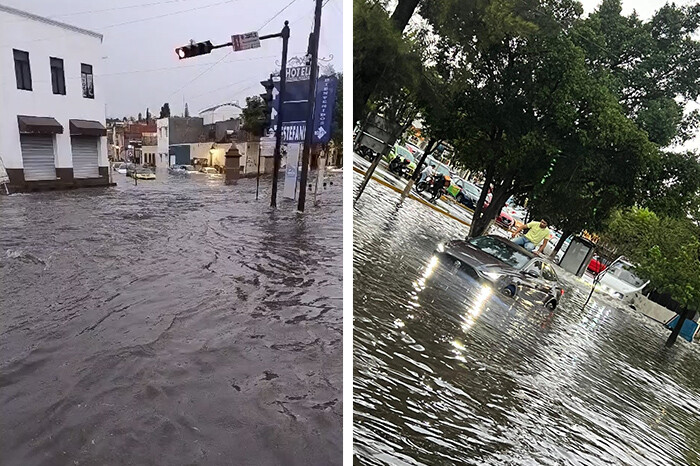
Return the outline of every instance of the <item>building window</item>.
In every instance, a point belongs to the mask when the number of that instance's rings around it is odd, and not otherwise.
[[[30,69],[29,56],[28,52],[13,49],[13,53],[14,57],[17,88],[21,90],[32,90],[31,73]]]
[[[66,93],[63,60],[59,58],[50,57],[51,78],[52,84],[53,94],[65,95]]]
[[[89,98],[94,99],[94,86],[92,66],[91,65],[81,64],[81,68],[82,88],[84,98]]]

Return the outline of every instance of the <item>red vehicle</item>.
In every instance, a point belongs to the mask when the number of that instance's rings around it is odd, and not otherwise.
[[[506,229],[510,229],[514,224],[515,222],[512,216],[506,212],[502,210],[496,219],[496,223],[501,226],[505,227]]]
[[[606,269],[606,265],[601,262],[598,256],[594,256],[594,257],[588,265],[588,270],[597,275],[601,272]]]

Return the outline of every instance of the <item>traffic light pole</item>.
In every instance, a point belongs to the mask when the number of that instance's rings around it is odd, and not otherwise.
[[[314,30],[312,34],[312,42],[310,43],[311,65],[311,72],[308,97],[309,101],[306,125],[305,139],[303,148],[298,207],[299,211],[303,212],[305,207],[306,187],[309,163],[309,154],[313,139],[313,124],[315,108],[315,99],[318,70],[318,54],[322,6],[322,0],[316,0]]]
[[[281,33],[273,37],[281,36],[283,40],[282,57],[280,76],[280,101],[277,118],[276,139],[274,157],[273,181],[271,199],[271,207],[276,209],[277,203],[277,187],[281,162],[281,150],[282,128],[284,109],[284,98],[286,91],[286,69],[288,50],[288,40],[290,35],[289,22],[285,20],[285,25]],[[262,36],[260,39],[261,40],[274,36]]]
[[[283,29],[280,33],[260,36],[259,41],[275,38],[283,38],[281,70],[280,75],[280,105],[278,111],[278,115],[276,133],[276,140],[274,156],[274,166],[273,181],[271,201],[271,207],[276,208],[277,186],[281,161],[281,147],[282,127],[284,107],[284,99],[286,88],[286,69],[288,49],[288,42],[290,34],[289,22],[285,21]],[[192,42],[188,45],[183,46],[175,49],[177,56],[181,59],[183,59],[210,53],[212,50],[226,47],[233,46],[233,42],[215,45],[208,41],[197,43]],[[320,4],[320,0],[317,0],[317,9]],[[320,17],[320,9],[318,13]]]

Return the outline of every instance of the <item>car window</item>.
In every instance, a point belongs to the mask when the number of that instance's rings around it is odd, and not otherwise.
[[[492,237],[485,236],[473,238],[469,240],[469,244],[476,248],[517,269],[522,269],[529,261],[530,257],[517,250],[510,242],[505,241],[501,241]]]
[[[557,281],[557,277],[555,272],[553,268],[548,264],[544,264],[542,270],[542,275],[545,280],[552,281]]]

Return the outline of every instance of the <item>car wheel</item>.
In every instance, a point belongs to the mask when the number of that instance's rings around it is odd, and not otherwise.
[[[515,286],[511,284],[503,288],[502,291],[503,294],[510,297],[514,297],[516,293],[516,288]]]
[[[465,198],[463,194],[461,193],[459,193],[456,198],[457,202],[459,202],[461,204],[465,204]]]
[[[545,304],[545,307],[550,310],[552,311],[556,309],[557,304],[556,300],[553,299],[551,300]]]

